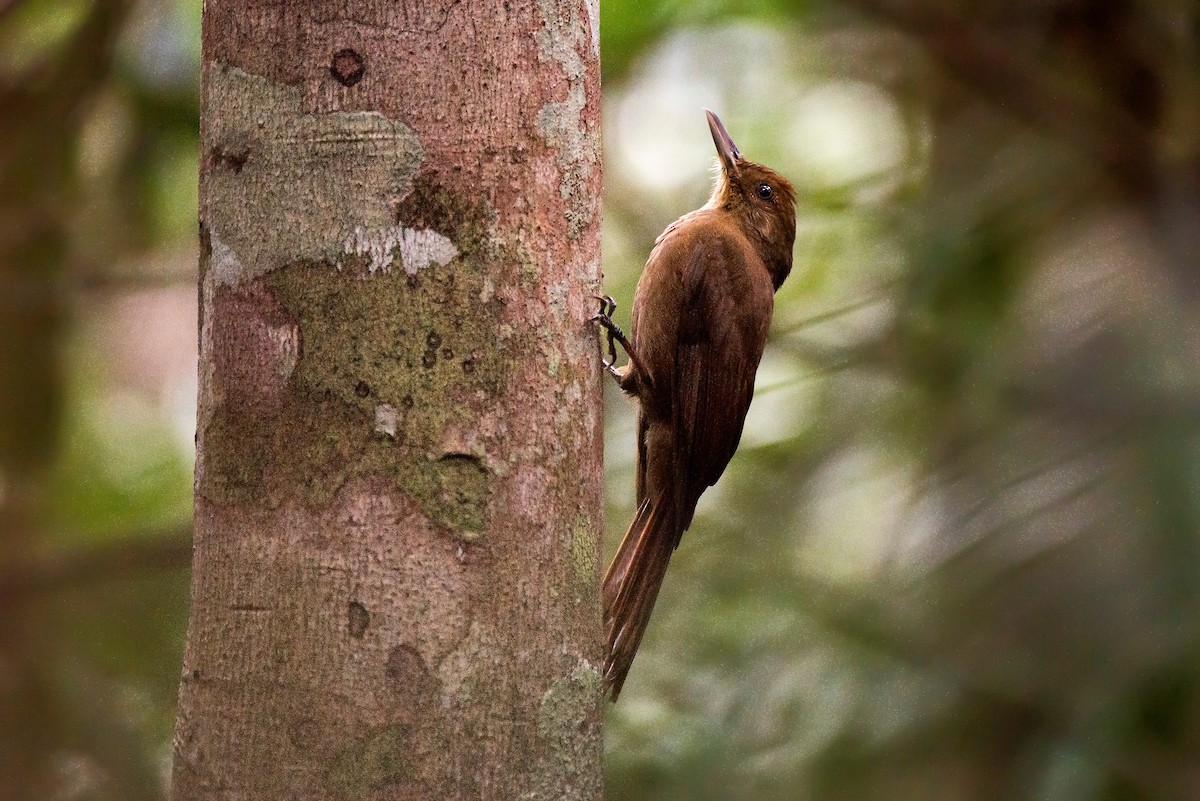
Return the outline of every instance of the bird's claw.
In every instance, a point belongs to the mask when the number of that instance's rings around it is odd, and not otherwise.
[[[597,314],[591,317],[589,321],[598,322],[606,326],[612,323],[611,316],[618,306],[615,301],[611,296],[605,295],[606,296],[592,295],[594,299],[600,302],[600,308]]]
[[[607,295],[603,296],[594,296],[596,300],[600,301],[601,307],[599,315],[604,317],[611,318],[612,313],[616,311],[617,305],[612,296]]]
[[[605,329],[607,335],[608,359],[604,358],[602,353],[601,364],[623,390],[632,395],[638,392],[637,388],[649,382],[649,376],[634,347],[618,325],[610,318],[617,305],[611,296],[594,296],[601,304],[598,313],[592,317],[591,321]],[[616,368],[616,343],[621,345],[630,360],[623,369]]]
[[[615,339],[624,339],[623,332],[610,317],[617,307],[615,300],[610,296],[593,295],[594,299],[600,302],[600,308],[597,314],[590,318],[591,322],[596,323],[607,331],[607,342],[609,354],[607,361],[602,357],[601,361],[602,365],[612,376],[620,378],[615,368],[616,354]]]

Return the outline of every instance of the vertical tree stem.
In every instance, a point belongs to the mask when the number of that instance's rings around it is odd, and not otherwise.
[[[595,2],[239,2],[208,0],[204,13],[201,199],[201,353],[193,594],[175,744],[174,798],[600,799],[599,627],[596,595],[602,464],[599,372],[594,334],[586,323],[599,279],[599,82]]]

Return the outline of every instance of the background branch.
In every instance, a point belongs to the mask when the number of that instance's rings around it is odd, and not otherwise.
[[[113,537],[113,542],[79,551],[31,557],[23,562],[0,569],[0,604],[18,602],[90,584],[120,580],[141,574],[182,570],[190,567],[192,548],[191,525],[166,528],[152,532],[131,533]]]

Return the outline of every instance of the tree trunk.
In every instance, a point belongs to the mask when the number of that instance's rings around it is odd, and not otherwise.
[[[175,743],[174,798],[599,799],[600,787],[599,615],[596,596],[601,510],[600,385],[594,334],[587,323],[599,277],[599,86],[595,0],[515,0],[348,3],[206,1],[204,12],[201,198],[201,343],[193,593]]]

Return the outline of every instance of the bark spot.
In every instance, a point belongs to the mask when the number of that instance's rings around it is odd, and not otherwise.
[[[349,604],[348,609],[348,629],[350,636],[357,639],[361,639],[364,635],[370,623],[370,613],[362,603],[355,601]]]
[[[429,671],[425,662],[417,650],[408,645],[397,645],[389,651],[384,665],[388,688],[397,699],[395,714],[397,720],[415,723],[421,722],[421,710],[428,709],[434,698],[440,691],[440,684],[435,676]]]
[[[418,651],[409,645],[397,645],[389,651],[385,665],[385,672],[394,689],[404,694],[416,698],[424,696],[432,691],[434,681]]]
[[[215,166],[226,169],[236,174],[240,174],[249,158],[251,149],[244,138],[240,141],[214,144],[210,150],[210,157]]]
[[[400,416],[397,409],[392,404],[378,404],[374,411],[374,432],[391,439],[395,439],[399,430]]]
[[[309,750],[319,742],[317,721],[310,717],[304,717],[293,722],[288,728],[288,734],[293,746],[300,750]]]
[[[352,48],[344,48],[337,51],[333,56],[330,69],[331,74],[341,85],[349,87],[353,86],[360,82],[365,74],[365,62],[362,56]]]

